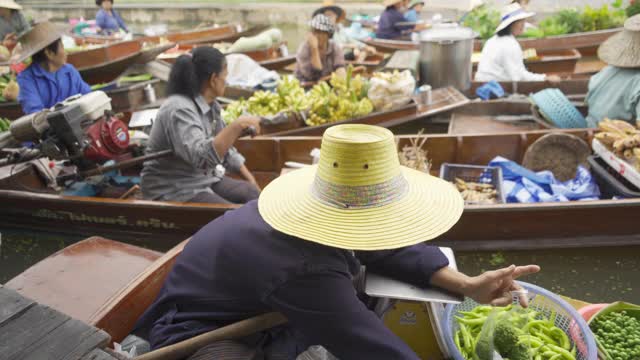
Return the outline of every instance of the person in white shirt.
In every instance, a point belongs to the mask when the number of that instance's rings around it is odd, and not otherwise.
[[[551,75],[539,74],[530,72],[525,68],[523,56],[523,51],[516,37],[522,33],[525,25],[525,19],[532,17],[535,13],[526,12],[519,3],[513,3],[506,6],[502,13],[500,25],[497,27],[496,34],[486,42],[483,48],[481,57],[476,75],[475,80],[480,82],[497,81],[540,81],[559,82],[560,78],[555,75]]]

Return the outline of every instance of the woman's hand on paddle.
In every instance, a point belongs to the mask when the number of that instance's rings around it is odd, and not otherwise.
[[[252,137],[261,134],[261,127],[260,125],[261,121],[260,117],[255,116],[251,115],[242,115],[232,123],[241,127],[241,134],[243,134],[247,131],[252,128],[251,135]]]
[[[463,288],[463,294],[482,304],[489,304],[495,306],[505,306],[513,302],[513,298],[511,291],[523,290],[515,281],[519,277],[536,273],[540,271],[540,267],[536,265],[518,266],[512,265],[508,267],[491,271],[484,272],[483,274],[473,277],[467,279]],[[528,307],[528,300],[525,295],[520,295],[520,302],[523,307]]]

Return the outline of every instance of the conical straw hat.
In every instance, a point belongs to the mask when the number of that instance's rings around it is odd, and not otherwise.
[[[635,68],[640,67],[640,15],[635,15],[625,21],[624,30],[621,32],[612,36],[603,43],[601,45],[598,50],[598,55],[601,60],[610,65],[625,68]]]
[[[452,184],[422,172],[400,166],[393,134],[388,129],[367,125],[338,125],[326,130],[323,137],[319,164],[288,173],[271,182],[262,192],[259,199],[259,211],[264,220],[276,230],[302,239],[338,248],[357,250],[375,250],[399,248],[434,239],[447,231],[459,220],[464,206],[462,197]]]
[[[15,63],[20,62],[35,54],[63,36],[63,27],[49,22],[42,22],[37,24],[29,31],[19,37],[18,42],[20,45],[20,50],[15,52],[12,56],[10,62]]]
[[[388,7],[392,5],[394,5],[402,1],[403,0],[383,0],[383,6]]]
[[[11,0],[0,0],[0,8],[6,8],[14,10],[22,10],[22,6],[16,3],[15,1]]]

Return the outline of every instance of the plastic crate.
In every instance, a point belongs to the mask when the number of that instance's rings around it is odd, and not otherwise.
[[[621,197],[624,198],[640,198],[640,190],[607,164],[600,156],[594,155],[596,156],[589,156],[588,161],[593,175],[600,189],[601,194],[603,198]]]
[[[496,197],[497,203],[506,203],[505,196],[502,186],[503,177],[501,168],[497,167],[492,167],[471,165],[455,164],[443,163],[440,170],[440,178],[453,183],[457,177],[468,182],[474,182],[482,184],[489,184],[493,185],[497,192]],[[469,204],[474,204],[472,203],[466,202]]]

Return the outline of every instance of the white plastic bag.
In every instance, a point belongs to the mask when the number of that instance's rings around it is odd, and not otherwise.
[[[370,87],[368,92],[368,96],[377,111],[384,111],[404,105],[410,102],[415,88],[415,80],[409,71],[407,70],[400,73],[376,73],[370,82]]]
[[[260,66],[259,64],[249,57],[243,54],[230,54],[226,56],[228,72],[227,80],[226,80],[229,85],[242,86],[252,88],[258,85],[279,80],[280,76],[277,72],[268,70]]]

